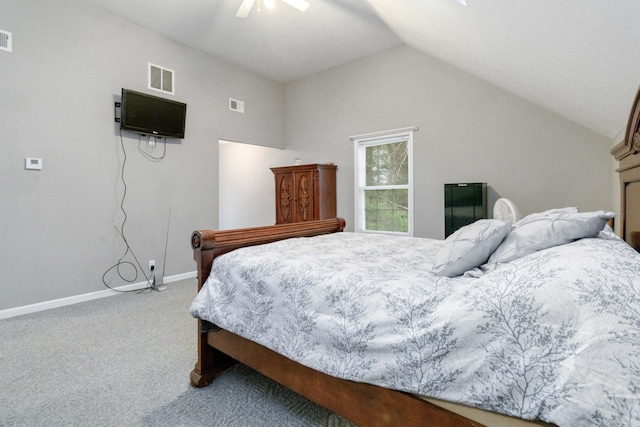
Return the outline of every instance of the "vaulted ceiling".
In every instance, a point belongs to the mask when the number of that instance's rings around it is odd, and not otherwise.
[[[403,44],[429,54],[578,123],[608,138],[619,139],[640,81],[640,0],[309,0],[310,6],[306,12],[301,12],[279,1],[273,9],[266,8],[262,0],[258,0],[247,18],[237,18],[235,14],[243,0],[79,0],[192,47],[282,82],[294,80]]]

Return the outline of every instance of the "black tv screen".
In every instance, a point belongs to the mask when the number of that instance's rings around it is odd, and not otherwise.
[[[186,104],[179,102],[123,88],[122,91],[120,129],[136,132],[141,134],[175,138],[184,138],[185,132],[186,110]]]

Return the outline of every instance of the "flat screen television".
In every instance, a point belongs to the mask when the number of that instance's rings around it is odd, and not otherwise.
[[[121,107],[120,129],[140,133],[140,134],[174,138],[184,138],[185,132],[186,110],[187,104],[131,90],[122,88]]]

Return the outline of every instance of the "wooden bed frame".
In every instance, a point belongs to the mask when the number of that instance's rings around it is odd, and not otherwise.
[[[199,387],[206,386],[217,376],[233,365],[242,363],[330,410],[361,426],[430,426],[447,427],[454,426],[467,427],[483,425],[413,395],[367,384],[338,379],[301,365],[252,341],[247,340],[199,319],[198,324],[198,359],[190,377],[192,385]],[[327,220],[223,231],[200,230],[192,233],[192,245],[197,266],[199,291],[209,275],[215,257],[238,248],[262,244],[293,237],[305,237],[343,231],[346,222],[340,218]],[[636,249],[640,251],[640,154],[640,109],[640,90],[632,108],[624,140],[610,151],[620,163],[621,209],[621,235]]]
[[[611,153],[619,163],[618,171],[620,179],[620,218],[621,222],[620,235],[632,246],[640,252],[640,154],[640,108],[640,88],[639,88],[630,114],[624,139],[612,149]]]
[[[361,426],[404,426],[481,427],[482,425],[412,395],[372,385],[343,380],[324,374],[299,364],[263,346],[198,319],[198,360],[190,376],[191,384],[197,387],[206,386],[217,376],[233,365],[242,363],[330,410]],[[238,248],[262,244],[293,237],[311,236],[343,231],[346,222],[341,218],[325,220],[223,231],[200,230],[193,233],[191,241],[197,266],[199,291],[209,275],[215,257]]]

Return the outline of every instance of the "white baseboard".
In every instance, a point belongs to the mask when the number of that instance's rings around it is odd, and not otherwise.
[[[148,282],[142,282],[118,287],[113,290],[109,289],[63,298],[43,302],[4,310],[0,310],[0,320],[13,317],[65,306],[101,298],[117,295],[121,291],[129,291],[142,289],[148,286]],[[163,278],[163,283],[165,284],[187,279],[193,278],[197,276],[197,271],[184,273],[166,277]]]

